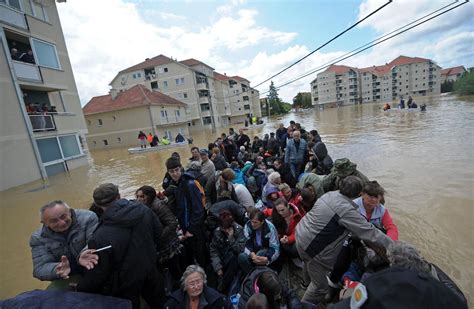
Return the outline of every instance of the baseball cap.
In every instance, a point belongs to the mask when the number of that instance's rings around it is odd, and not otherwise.
[[[427,273],[395,267],[392,267],[373,274],[362,283],[357,284],[351,297],[327,308],[338,309],[352,309],[359,308],[363,309],[406,308],[428,308],[432,309],[451,308],[467,308],[467,305],[452,291],[442,283]]]
[[[201,154],[199,155],[209,155],[209,151],[206,149],[200,149],[199,153]]]

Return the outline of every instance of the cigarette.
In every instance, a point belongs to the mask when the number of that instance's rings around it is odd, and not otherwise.
[[[94,253],[98,252],[112,248],[112,247],[110,244],[109,246],[101,247],[103,248],[96,249]]]

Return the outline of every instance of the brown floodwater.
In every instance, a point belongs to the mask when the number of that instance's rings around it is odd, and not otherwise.
[[[472,304],[474,296],[474,245],[474,169],[473,162],[474,103],[472,98],[457,98],[453,96],[426,98],[427,112],[400,110],[382,112],[380,104],[369,104],[331,109],[302,111],[288,114],[281,118],[270,118],[264,127],[248,131],[251,137],[275,130],[281,121],[286,125],[293,119],[303,125],[307,130],[318,129],[333,159],[347,157],[358,164],[358,169],[372,180],[377,180],[387,191],[386,204],[399,228],[400,238],[415,245],[428,260],[437,264],[449,274],[462,289]],[[142,185],[159,186],[165,172],[164,162],[172,151],[178,151],[184,159],[190,157],[189,146],[159,152],[130,155],[125,148],[95,151],[90,153],[90,165],[73,170],[70,174],[51,177],[47,186],[43,189],[40,181],[14,188],[0,193],[0,299],[11,297],[23,291],[45,287],[46,283],[38,281],[32,277],[31,255],[28,243],[31,233],[40,226],[38,209],[51,200],[62,199],[75,208],[89,208],[93,189],[100,183],[111,182],[118,184],[123,197],[132,197],[136,189]],[[209,131],[192,134],[196,145],[204,148],[216,135],[228,130],[218,129],[216,134]]]

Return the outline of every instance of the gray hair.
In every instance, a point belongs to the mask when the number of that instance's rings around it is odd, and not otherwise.
[[[48,209],[55,207],[57,205],[62,205],[68,209],[70,209],[69,205],[68,205],[64,202],[61,200],[55,200],[45,205],[40,208],[40,214],[41,220],[43,220],[43,216],[45,211]]]
[[[391,267],[397,267],[426,273],[430,274],[430,266],[428,262],[421,256],[416,248],[410,244],[402,241],[393,241],[387,249],[387,256],[389,260]]]
[[[280,173],[273,171],[275,172],[270,173],[268,176],[268,181],[272,183],[273,185],[277,179],[282,177],[281,176]]]
[[[186,280],[189,275],[196,272],[200,274],[205,285],[207,282],[207,277],[205,272],[203,268],[202,268],[198,265],[189,265],[184,272],[181,278],[181,287],[184,291],[185,290],[186,284]]]

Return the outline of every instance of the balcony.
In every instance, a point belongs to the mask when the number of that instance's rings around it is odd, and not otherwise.
[[[56,125],[53,116],[53,115],[30,114],[29,114],[30,121],[34,132],[56,131]]]
[[[16,61],[12,61],[15,74],[18,79],[35,82],[40,83],[44,82],[43,81],[42,76],[39,68],[37,65],[24,62]]]
[[[209,103],[209,97],[207,96],[199,96],[198,99],[198,103],[200,104]]]
[[[196,85],[197,90],[208,90],[208,86],[206,82],[198,82]]]
[[[7,6],[0,3],[0,21],[14,26],[23,29],[28,30],[28,26],[27,24],[25,15],[21,12],[13,8]]]

